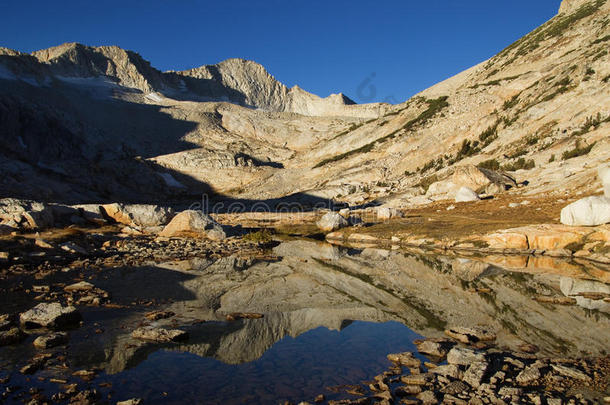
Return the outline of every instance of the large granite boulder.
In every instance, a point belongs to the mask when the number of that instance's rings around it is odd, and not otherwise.
[[[561,212],[561,223],[566,225],[575,226],[595,226],[610,223],[610,198],[603,196],[591,196],[579,200],[563,208]]]
[[[129,226],[140,227],[152,227],[163,226],[169,223],[176,213],[170,208],[155,205],[141,204],[124,204],[114,203],[112,204],[106,204],[101,206],[101,210],[109,217],[115,221]]]
[[[462,187],[466,187],[478,193],[496,194],[517,186],[516,180],[504,173],[477,167],[473,165],[457,166],[448,177],[431,185],[426,193],[426,196],[435,199],[445,199],[454,198],[458,192]]]
[[[348,221],[342,216],[338,213],[334,212],[328,212],[317,222],[317,226],[321,231],[326,232],[332,232],[345,227],[349,225]]]
[[[476,201],[480,200],[478,194],[471,189],[467,187],[461,187],[457,192],[455,197],[455,201],[458,202],[467,202]]]
[[[222,240],[227,237],[221,226],[217,223],[209,216],[200,211],[194,210],[186,210],[176,215],[165,227],[159,234],[160,236],[171,237],[191,237],[206,238],[216,240]]]

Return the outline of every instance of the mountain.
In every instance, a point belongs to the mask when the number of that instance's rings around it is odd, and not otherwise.
[[[358,105],[342,94],[321,98],[296,87],[290,89],[272,77],[260,64],[238,58],[181,72],[160,72],[136,53],[115,47],[92,47],[72,43],[27,54],[0,47],[0,169],[4,175],[0,182],[0,195],[80,202],[110,200],[141,201],[169,201],[190,199],[204,191],[251,200],[306,197],[310,201],[330,198],[356,204],[374,200],[406,206],[452,197],[457,176],[476,171],[475,166],[506,173],[528,187],[510,189],[514,193],[557,195],[598,192],[594,171],[599,164],[610,160],[610,67],[608,49],[610,38],[610,3],[606,0],[563,0],[558,15],[490,59],[436,85],[398,105],[378,104]]]
[[[130,90],[134,90],[150,95],[155,99],[159,97],[167,97],[178,100],[203,101],[224,101],[268,111],[285,112],[293,112],[306,115],[338,115],[376,117],[367,108],[347,107],[357,104],[342,94],[334,94],[324,99],[307,92],[296,86],[290,89],[275,79],[258,63],[241,59],[230,59],[214,65],[206,65],[185,71],[161,72],[153,67],[137,53],[114,46],[91,47],[76,43],[67,43],[59,46],[34,52],[30,56],[5,48],[0,49],[0,55],[5,57],[5,69],[11,77],[21,78],[40,85],[47,85],[51,80],[56,79],[82,85],[115,85]]]

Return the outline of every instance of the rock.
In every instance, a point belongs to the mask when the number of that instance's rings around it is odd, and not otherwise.
[[[517,186],[515,179],[503,173],[477,167],[473,165],[465,165],[456,167],[448,178],[432,184],[426,193],[426,196],[439,196],[447,198],[454,198],[462,186],[470,189],[477,193],[496,194],[503,191]]]
[[[516,397],[520,396],[523,392],[524,391],[520,388],[514,387],[501,387],[498,392],[499,397]]]
[[[170,311],[165,311],[157,310],[159,311],[154,311],[146,313],[145,316],[147,319],[153,321],[161,319],[166,319],[174,316],[175,314],[174,312]]]
[[[97,204],[81,204],[71,206],[76,212],[80,217],[87,221],[98,225],[102,225],[106,223],[106,219],[104,217],[105,214],[102,214],[101,206]]]
[[[427,405],[437,404],[438,400],[436,394],[432,391],[428,390],[421,393],[416,396],[420,400],[422,404]]]
[[[514,232],[503,231],[494,233],[484,236],[483,239],[487,243],[490,248],[501,249],[514,249],[525,250],[529,248],[529,245],[527,236],[518,232]]]
[[[404,353],[388,354],[387,359],[397,365],[413,368],[419,367],[421,365],[421,361],[413,356],[412,352],[402,352]]]
[[[348,220],[350,216],[350,212],[351,212],[349,208],[344,208],[339,211],[339,215],[340,215],[347,220]]]
[[[413,396],[422,392],[422,390],[421,386],[417,385],[407,385],[405,386],[401,386],[396,388],[394,392],[396,396],[401,397]]]
[[[537,362],[529,366],[528,366],[519,373],[516,378],[517,383],[521,385],[527,385],[538,380],[541,376],[541,368],[545,366]]]
[[[65,242],[60,245],[60,248],[63,250],[73,254],[78,254],[85,255],[89,253],[87,252],[88,251],[72,242]]]
[[[595,226],[610,223],[610,198],[603,196],[591,196],[579,200],[565,207],[561,211],[560,223],[571,226]]]
[[[62,345],[68,343],[69,337],[68,333],[62,332],[52,333],[47,335],[43,335],[38,337],[34,340],[33,345],[37,348],[41,349],[45,349],[54,347]]]
[[[496,334],[482,327],[476,326],[474,327],[453,327],[445,330],[445,334],[463,343],[467,344],[480,341],[492,341],[496,339]]]
[[[59,303],[42,303],[20,315],[20,323],[26,327],[31,328],[40,327],[59,328],[63,328],[78,324],[82,319],[80,314],[73,306],[64,307]]]
[[[131,399],[117,402],[116,405],[140,405],[142,402],[143,401],[139,398],[133,398]]]
[[[150,227],[163,226],[167,225],[176,213],[170,208],[163,207],[155,205],[139,204],[125,204],[113,203],[100,206],[101,212],[113,220],[119,223],[134,227]]]
[[[433,380],[434,376],[430,373],[424,373],[422,374],[417,374],[405,375],[400,378],[401,382],[402,382],[406,385],[426,385]]]
[[[468,385],[461,381],[453,381],[441,389],[441,393],[442,392],[446,394],[453,395],[459,394],[465,391],[468,391],[469,389]]]
[[[455,202],[467,202],[476,201],[480,200],[480,199],[477,193],[475,193],[472,189],[465,187],[461,187],[457,192],[455,198]]]
[[[566,377],[583,381],[588,382],[592,382],[592,378],[577,369],[557,364],[552,364],[551,366],[553,370]]]
[[[35,241],[35,245],[38,247],[45,249],[53,249],[56,247],[50,243],[49,242],[42,239],[36,239]]]
[[[159,235],[163,237],[187,237],[206,238],[214,240],[222,240],[227,237],[221,226],[217,223],[209,216],[200,211],[194,210],[186,210],[176,215],[164,228]]]
[[[433,374],[440,375],[446,377],[450,377],[456,379],[462,379],[463,373],[457,365],[451,364],[446,365],[442,365],[432,369],[428,371]]]
[[[146,327],[142,327],[137,329],[133,331],[131,335],[133,338],[161,343],[166,343],[185,340],[188,339],[188,333],[184,331],[176,329],[172,330],[161,328]]]
[[[485,362],[485,357],[483,353],[478,353],[471,349],[458,347],[454,347],[448,352],[447,357],[447,362],[450,364],[462,365],[467,366],[473,363],[478,362]]]
[[[484,361],[478,361],[470,364],[465,373],[464,374],[463,381],[465,382],[474,388],[478,388],[482,382],[484,378],[488,368],[488,363]]]
[[[402,212],[395,208],[389,207],[379,207],[377,210],[377,219],[380,220],[388,220],[392,218],[396,218],[401,217],[403,216]]]
[[[328,212],[318,221],[316,225],[321,231],[326,232],[332,232],[348,226],[349,224],[347,220],[339,214],[334,212]]]
[[[90,283],[85,281],[82,281],[77,283],[64,287],[64,291],[69,292],[78,292],[89,291],[93,290],[94,286],[94,285]]]
[[[21,332],[19,328],[14,327],[7,330],[0,330],[0,346],[12,345],[20,342],[24,339],[25,335]]]
[[[434,340],[428,339],[420,342],[416,342],[417,349],[421,353],[441,358],[445,357],[449,351],[456,344],[449,340],[440,340],[442,339]]]

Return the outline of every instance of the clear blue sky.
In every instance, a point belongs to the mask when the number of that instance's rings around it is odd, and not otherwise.
[[[381,0],[376,2],[355,0],[262,1],[250,0],[205,1],[185,0],[107,0],[103,1],[79,0],[0,0],[0,46],[28,52],[68,42],[78,42],[90,45],[115,45],[138,52],[160,70],[180,70],[218,62],[227,58],[238,57],[254,60],[265,66],[271,74],[290,87],[296,84],[309,91],[322,96],[342,91],[357,102],[380,101],[390,97],[402,101],[433,84],[485,60],[556,14],[561,0],[431,0],[417,1]],[[360,85],[373,74],[374,97],[368,90],[358,91]]]

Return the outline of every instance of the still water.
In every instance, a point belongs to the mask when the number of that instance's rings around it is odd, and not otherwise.
[[[316,395],[337,396],[329,387],[363,383],[388,368],[387,353],[414,350],[413,340],[423,336],[440,337],[447,326],[484,325],[496,331],[498,346],[514,347],[524,341],[539,346],[542,353],[576,356],[601,354],[609,350],[610,304],[602,298],[610,292],[608,270],[599,265],[547,259],[511,257],[466,258],[429,255],[424,252],[362,248],[342,248],[312,241],[298,240],[283,242],[272,250],[272,259],[229,257],[217,261],[193,260],[129,268],[108,269],[94,276],[90,282],[111,293],[113,303],[126,304],[126,309],[83,308],[84,325],[71,332],[70,345],[58,348],[55,355],[64,356],[70,370],[51,365],[33,376],[45,379],[38,383],[49,396],[60,388],[47,380],[52,377],[79,383],[79,388],[96,387],[110,402],[138,397],[146,403],[275,404],[285,401],[312,401]],[[136,327],[151,323],[143,315],[152,308],[175,312],[172,318],[152,322],[153,326],[187,329],[190,339],[182,343],[158,345],[135,340],[129,335]],[[0,377],[11,376],[10,384],[20,385],[26,378],[17,371],[35,352],[31,345],[32,335],[23,344],[0,348]],[[575,297],[575,305],[554,305],[535,299],[540,296]],[[258,312],[264,317],[227,322],[225,315],[236,312]],[[86,383],[71,375],[72,370],[96,369],[95,380]],[[22,298],[4,296],[4,305],[28,305]],[[153,308],[137,304],[148,301],[155,302]],[[22,402],[13,395],[7,402]]]

